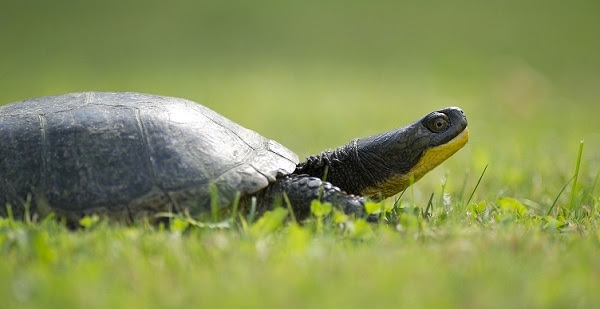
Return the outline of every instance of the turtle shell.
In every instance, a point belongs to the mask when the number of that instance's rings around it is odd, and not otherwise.
[[[298,162],[296,154],[281,145],[237,124],[208,108],[192,101],[176,98],[135,93],[87,92],[35,98],[0,107],[0,205],[10,204],[14,214],[22,214],[28,204],[39,212],[52,211],[73,219],[89,213],[104,213],[112,217],[130,218],[166,210],[198,212],[210,208],[212,185],[216,188],[220,206],[230,204],[238,191],[243,195],[256,193],[278,177],[293,172]],[[6,213],[5,207],[0,207],[0,213]]]

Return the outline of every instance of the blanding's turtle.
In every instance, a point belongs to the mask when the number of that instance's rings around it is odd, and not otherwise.
[[[27,210],[32,214],[43,215],[51,211],[73,223],[84,215],[101,214],[117,220],[130,222],[139,217],[151,218],[162,211],[187,212],[193,215],[210,209],[211,197],[216,195],[222,208],[231,205],[239,192],[243,206],[254,198],[259,209],[266,210],[286,194],[297,218],[306,218],[310,213],[310,203],[315,199],[331,202],[348,214],[364,215],[365,198],[379,200],[398,193],[459,150],[468,140],[467,120],[460,108],[452,107],[433,112],[407,126],[366,138],[356,139],[334,150],[327,150],[300,163],[296,154],[281,145],[235,123],[210,109],[192,101],[176,98],[135,93],[86,92],[44,97],[26,100],[0,107],[0,215],[7,216],[9,209],[15,217],[23,217]]]

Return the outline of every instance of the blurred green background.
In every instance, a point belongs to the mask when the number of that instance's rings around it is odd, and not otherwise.
[[[80,91],[134,91],[187,98],[202,103],[237,122],[289,147],[302,157],[344,144],[348,141],[404,125],[436,109],[452,105],[462,106],[469,120],[471,137],[467,146],[412,187],[402,201],[424,207],[433,191],[436,216],[428,220],[405,214],[397,229],[361,224],[367,241],[354,241],[335,230],[322,234],[313,231],[311,222],[302,228],[289,224],[283,230],[257,236],[240,228],[226,231],[195,229],[182,236],[174,223],[170,232],[144,227],[113,227],[107,224],[72,232],[50,221],[34,224],[0,220],[0,304],[17,308],[52,307],[179,307],[201,303],[208,307],[311,307],[384,307],[388,306],[492,308],[533,307],[596,307],[599,272],[598,195],[593,189],[600,162],[600,1],[474,1],[340,1],[251,1],[1,0],[0,5],[0,104],[41,96]],[[585,145],[579,179],[577,213],[563,226],[543,216],[574,171],[578,145],[583,138]],[[465,202],[486,163],[490,165],[472,201],[487,201],[486,212],[475,216]],[[499,203],[499,197],[514,198],[527,207],[525,218]],[[570,186],[553,209],[568,207]],[[447,178],[446,196],[440,197],[442,179]]]
[[[134,91],[181,97],[200,102],[247,127],[284,144],[302,157],[343,144],[351,139],[402,126],[435,109],[451,105],[463,107],[470,121],[471,139],[467,147],[419,183],[415,195],[427,198],[447,174],[449,189],[460,187],[466,173],[471,185],[486,164],[491,165],[479,193],[482,199],[505,195],[531,199],[538,203],[549,203],[573,172],[579,140],[586,139],[582,180],[590,182],[599,167],[600,129],[597,122],[600,109],[600,2],[596,1],[322,1],[28,1],[3,0],[0,11],[0,104],[40,96],[79,91]]]

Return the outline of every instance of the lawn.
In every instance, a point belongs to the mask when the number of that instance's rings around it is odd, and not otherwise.
[[[313,218],[296,225],[286,209],[277,209],[260,218],[222,215],[216,228],[210,216],[195,218],[175,217],[169,226],[120,225],[87,217],[79,230],[70,230],[53,218],[37,218],[32,222],[0,218],[0,308],[73,307],[425,307],[600,307],[600,262],[600,151],[600,69],[599,4],[594,1],[573,1],[566,4],[541,1],[506,1],[490,4],[465,0],[456,2],[384,1],[312,1],[300,3],[262,0],[255,1],[167,2],[8,1],[0,11],[0,105],[32,97],[79,91],[135,91],[188,98],[201,103],[239,123],[287,146],[302,158],[358,138],[402,126],[440,107],[459,105],[468,116],[471,138],[466,147],[400,195],[372,207],[387,218],[377,225],[337,215]]]

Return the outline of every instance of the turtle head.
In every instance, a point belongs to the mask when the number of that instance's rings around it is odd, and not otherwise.
[[[455,153],[468,142],[468,129],[466,117],[461,109],[456,107],[448,107],[431,113],[405,127],[386,132],[381,134],[356,141],[357,158],[370,179],[361,190],[360,194],[377,200],[391,196],[403,190]]]

